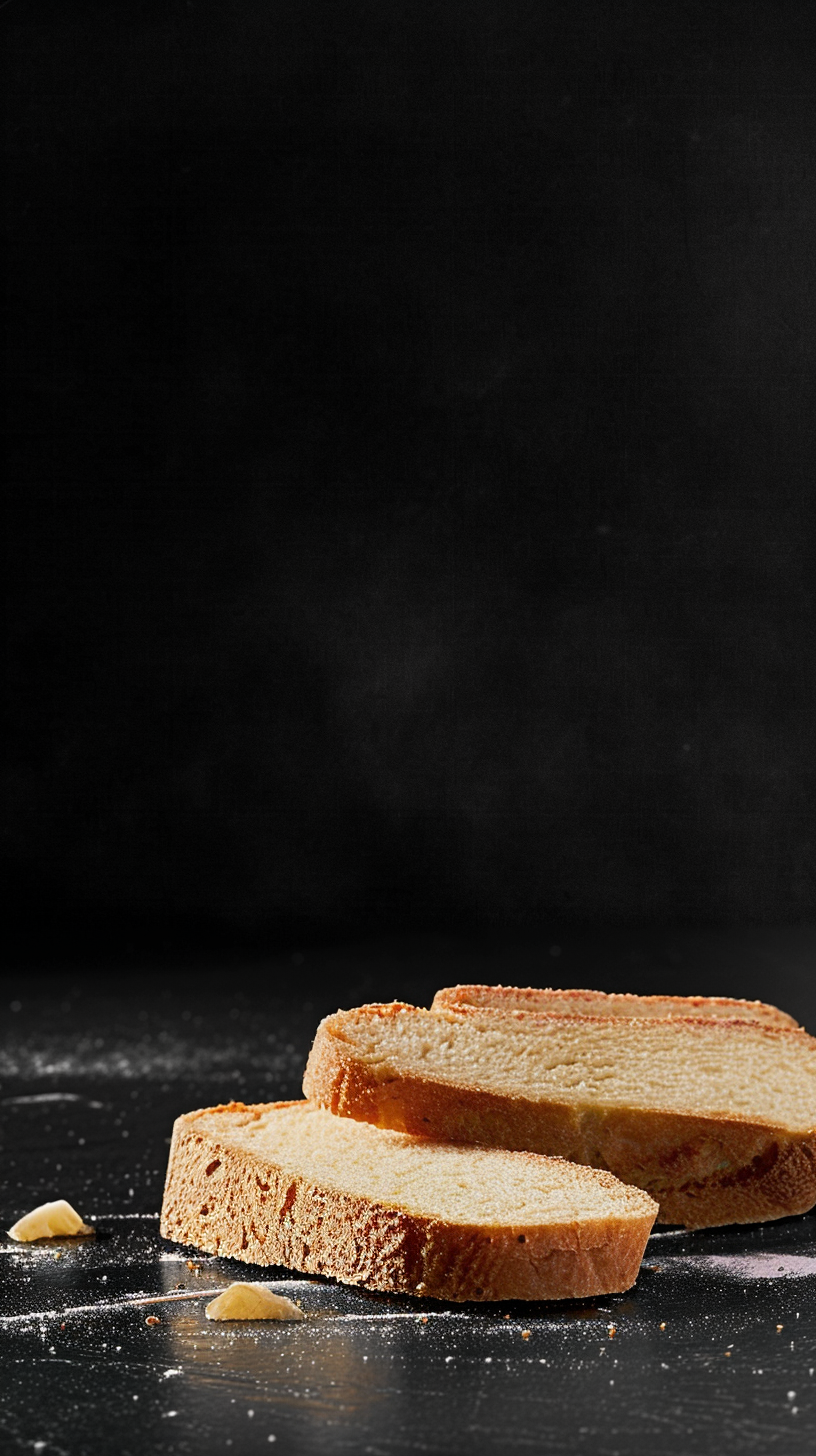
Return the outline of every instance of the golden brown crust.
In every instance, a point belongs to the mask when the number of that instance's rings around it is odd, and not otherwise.
[[[634,1283],[657,1208],[646,1198],[603,1219],[534,1228],[464,1226],[412,1214],[314,1183],[285,1171],[230,1138],[231,1129],[271,1111],[276,1104],[248,1107],[235,1103],[220,1109],[207,1109],[180,1117],[174,1127],[161,1221],[162,1236],[217,1254],[263,1265],[278,1265],[377,1289],[454,1301],[570,1299],[626,1290]],[[200,1125],[199,1118],[224,1113],[224,1136]]]
[[[745,1018],[720,1016],[708,1018],[701,1015],[662,1017],[612,1017],[606,1014],[588,1015],[582,1012],[555,1013],[536,1010],[526,1011],[512,1007],[486,1008],[463,1004],[439,1007],[431,1013],[404,1003],[393,1002],[357,1008],[387,1016],[403,1010],[419,1011],[423,1015],[435,1015],[449,1019],[466,1018],[496,1018],[507,1023],[515,1022],[521,1027],[551,1027],[554,1023],[594,1025],[604,1027],[624,1025],[637,1036],[635,1028],[641,1027],[646,1035],[668,1025],[673,1029],[686,1030],[699,1037],[723,1039],[722,1046],[731,1038],[751,1038],[756,1036],[802,1046],[807,1045],[816,1053],[816,1038],[812,1037],[801,1027],[753,1021]]]
[[[742,1020],[790,1029],[799,1029],[799,1024],[789,1014],[768,1003],[721,997],[648,995],[640,996],[630,993],[607,993],[584,989],[524,988],[499,985],[465,984],[440,989],[435,995],[432,1009],[470,1006],[485,1009],[532,1011],[548,1014],[609,1015],[643,1018],[697,1017]]]
[[[418,1072],[377,1069],[358,1057],[343,1033],[344,1020],[360,1012],[347,1012],[326,1018],[317,1031],[304,1076],[304,1094],[336,1113],[402,1131],[427,1135],[443,1140],[529,1150],[608,1170],[625,1183],[644,1189],[660,1204],[659,1223],[680,1223],[691,1228],[770,1220],[808,1211],[816,1202],[816,1129],[800,1135],[738,1115],[703,1116],[691,1110],[674,1112],[609,1107],[582,1110],[554,1098],[548,1102],[437,1080]],[[703,1036],[707,1025],[718,1037],[751,1029],[744,1023],[693,1021]],[[396,1004],[359,1009],[376,1016],[387,1016],[409,1008]],[[804,1032],[763,1026],[764,1036],[806,1038]],[[471,1014],[470,1008],[447,1010],[448,1017]],[[529,1013],[507,1013],[527,1021]]]

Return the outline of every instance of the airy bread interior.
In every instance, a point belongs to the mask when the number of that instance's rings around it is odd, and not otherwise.
[[[224,1146],[241,1148],[259,1159],[320,1187],[360,1197],[411,1214],[472,1226],[511,1227],[569,1223],[631,1215],[642,1218],[650,1200],[607,1175],[557,1159],[497,1149],[447,1144],[338,1117],[306,1101],[251,1109],[221,1108],[205,1111],[196,1118],[196,1129]]]
[[[749,1022],[571,1017],[469,1009],[431,1011],[392,1004],[386,1007],[369,1007],[331,1017],[332,1032],[384,1082],[407,1071],[434,1081],[507,1093],[535,1101],[557,1101],[578,1107],[633,1108],[750,1120],[804,1134],[816,1128],[816,1042],[803,1032],[771,1028]]]

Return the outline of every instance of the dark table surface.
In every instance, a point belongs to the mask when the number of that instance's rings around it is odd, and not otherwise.
[[[427,1001],[437,986],[464,979],[756,996],[782,1004],[806,1025],[816,1026],[815,931],[795,930],[560,937],[560,944],[429,939],[291,955],[229,966],[26,967],[3,978],[0,1077],[4,1227],[45,1198],[67,1197],[95,1227],[95,1238],[18,1245],[4,1240],[0,1332],[3,1380],[0,1447],[4,1453],[211,1452],[458,1452],[525,1450],[602,1453],[809,1452],[816,1448],[816,1216],[690,1234],[666,1228],[652,1235],[636,1287],[626,1295],[554,1305],[451,1306],[355,1290],[285,1271],[271,1271],[308,1314],[303,1324],[209,1324],[202,1313],[208,1296],[238,1277],[269,1278],[271,1272],[193,1253],[160,1239],[158,1217],[170,1130],[179,1112],[236,1097],[249,1101],[295,1096],[315,1025],[323,1013],[367,999]]]

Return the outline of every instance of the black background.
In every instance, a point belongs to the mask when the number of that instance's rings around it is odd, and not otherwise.
[[[20,957],[291,947],[389,931],[547,932],[552,926],[796,923],[814,916],[813,626],[814,8],[804,3],[398,3],[57,4],[12,0],[1,11],[6,182],[7,687],[5,867],[12,905],[5,930]]]

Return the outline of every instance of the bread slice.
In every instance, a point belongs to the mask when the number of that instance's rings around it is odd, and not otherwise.
[[[667,996],[661,995],[640,996],[628,993],[615,994],[581,989],[524,988],[470,984],[445,988],[435,993],[433,1009],[457,1006],[468,1006],[499,1010],[534,1011],[552,1014],[629,1017],[644,1019],[681,1017],[748,1020],[767,1025],[798,1029],[798,1023],[784,1011],[766,1003],[727,998]]]
[[[265,1265],[279,1265],[372,1288],[458,1301],[566,1299],[622,1291],[633,1285],[658,1207],[645,1193],[624,1186],[611,1175],[532,1154],[441,1143],[336,1117],[308,1102],[285,1102],[254,1106],[236,1103],[182,1115],[174,1127],[161,1221],[163,1236],[217,1254]]]
[[[414,1133],[560,1156],[610,1172],[650,1193],[660,1204],[659,1220],[694,1227],[766,1220],[806,1211],[816,1203],[816,1042],[803,1032],[740,1021],[571,1017],[462,1008],[432,1011],[395,1003],[336,1013],[320,1023],[304,1076],[304,1093],[339,1114]]]

